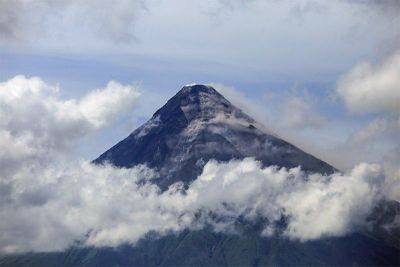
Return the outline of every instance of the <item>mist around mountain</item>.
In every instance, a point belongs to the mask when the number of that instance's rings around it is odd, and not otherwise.
[[[380,191],[382,176],[379,166],[364,164],[357,166],[349,173],[342,173],[333,167],[281,139],[228,101],[212,87],[203,85],[189,85],[184,87],[153,115],[151,119],[91,163],[73,163],[67,167],[43,167],[29,164],[20,166],[39,174],[33,177],[19,171],[9,177],[18,176],[20,191],[6,196],[11,205],[6,204],[1,211],[12,221],[36,214],[41,220],[32,221],[29,241],[23,233],[19,238],[3,236],[0,243],[3,253],[0,259],[0,266],[266,266],[273,265],[388,266],[399,265],[399,231],[398,222],[400,207],[398,202],[385,200]],[[26,199],[36,199],[34,207],[17,206]],[[6,226],[17,235],[24,224],[21,220],[21,226]],[[35,188],[31,187],[34,177],[40,177]],[[102,117],[90,115],[95,123]],[[26,177],[26,183],[20,177]]]

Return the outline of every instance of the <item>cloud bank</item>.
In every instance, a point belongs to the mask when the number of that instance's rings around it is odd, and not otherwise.
[[[260,217],[266,221],[262,233],[267,236],[277,232],[275,224],[285,218],[287,226],[281,234],[288,238],[304,241],[331,236],[340,236],[368,225],[365,220],[375,203],[382,197],[385,180],[379,165],[361,164],[348,173],[325,176],[317,174],[305,174],[298,168],[287,170],[274,167],[262,168],[260,163],[251,158],[225,163],[211,161],[206,164],[202,174],[185,191],[179,182],[163,192],[150,181],[158,174],[145,166],[137,166],[131,169],[118,169],[108,165],[100,166],[76,158],[68,148],[86,134],[112,122],[120,113],[132,108],[139,94],[136,88],[111,82],[104,88],[93,91],[80,99],[61,100],[57,94],[58,88],[47,84],[40,79],[18,76],[0,84],[0,131],[3,137],[1,145],[0,192],[0,249],[1,253],[62,250],[78,241],[83,245],[104,246],[115,246],[125,243],[133,244],[151,230],[161,234],[212,225],[216,231],[235,232],[234,224],[239,217],[251,221]]]
[[[184,192],[180,184],[173,185],[167,191],[161,192],[157,186],[149,182],[156,174],[142,165],[131,169],[117,169],[110,166],[94,166],[87,162],[76,162],[68,164],[53,164],[45,169],[29,168],[20,169],[10,180],[1,182],[2,199],[0,213],[3,219],[0,223],[0,252],[5,253],[32,251],[51,251],[64,249],[78,241],[85,245],[102,246],[115,246],[126,243],[133,244],[150,231],[156,231],[160,235],[189,228],[197,229],[207,225],[212,225],[216,231],[235,232],[234,224],[240,217],[250,221],[262,218],[267,220],[262,233],[267,236],[276,233],[275,224],[283,218],[287,218],[287,226],[282,234],[288,238],[304,241],[333,236],[341,236],[367,225],[366,218],[380,196],[380,184],[384,181],[378,165],[363,164],[356,167],[348,175],[336,174],[329,177],[317,175],[306,176],[299,168],[288,170],[271,167],[262,169],[259,163],[251,159],[226,163],[210,162],[206,164],[203,174]],[[216,215],[224,220],[217,220],[209,214]]]

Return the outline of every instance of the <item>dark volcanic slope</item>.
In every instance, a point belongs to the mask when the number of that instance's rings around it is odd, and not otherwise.
[[[280,238],[268,238],[260,236],[257,232],[250,230],[245,235],[228,235],[221,233],[216,233],[205,229],[196,231],[184,231],[176,235],[169,235],[158,238],[147,238],[142,240],[135,246],[122,246],[115,248],[74,247],[62,252],[42,253],[20,255],[0,256],[0,266],[70,267],[84,266],[91,267],[109,266],[122,267],[134,266],[153,267],[175,267],[179,266],[226,267],[231,266],[244,267],[267,266],[400,266],[399,251],[380,242],[363,235],[357,234],[339,238],[332,238],[304,243],[290,241]]]
[[[138,164],[145,164],[159,171],[160,177],[157,183],[164,189],[177,181],[184,181],[186,184],[197,178],[206,162],[211,159],[226,161],[248,157],[253,157],[261,161],[264,166],[275,165],[282,167],[293,167],[300,166],[307,171],[323,173],[333,173],[333,167],[277,137],[262,130],[262,126],[233,105],[212,87],[203,85],[192,85],[184,87],[160,109],[153,116],[150,120],[137,129],[133,133],[97,158],[94,163],[102,163],[107,161],[118,167],[131,167]]]

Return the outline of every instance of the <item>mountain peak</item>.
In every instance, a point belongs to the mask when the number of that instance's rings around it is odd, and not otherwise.
[[[186,94],[197,95],[201,93],[208,94],[219,94],[212,86],[208,85],[192,83],[193,84],[188,84],[182,87],[182,89],[176,94]]]
[[[223,102],[231,104],[216,90],[216,89],[209,85],[199,84],[190,84],[183,86],[181,89],[171,100],[177,98],[182,101],[182,104],[185,105],[188,103],[192,102],[198,102],[202,104],[203,104],[207,101],[218,102]]]
[[[163,121],[168,120],[172,115],[174,119],[178,119],[183,115],[185,120],[190,121],[201,118],[206,120],[215,117],[217,113],[224,113],[228,114],[239,113],[243,113],[235,107],[215,89],[212,86],[200,84],[190,84],[185,86],[161,108],[153,115],[153,118],[158,117]]]
[[[234,159],[242,159],[248,157],[252,157],[261,162],[263,166],[274,166],[290,168],[301,166],[303,170],[322,173],[332,173],[335,169],[326,163],[314,157],[285,141],[267,132],[253,119],[226,99],[211,86],[196,84],[184,86],[181,90],[153,115],[151,119],[133,132],[129,136],[101,155],[94,163],[109,162],[118,167],[130,167],[140,164],[144,164],[156,170],[160,176],[155,182],[164,190],[177,181],[183,182],[187,185],[201,174],[204,166],[211,159],[224,162]]]

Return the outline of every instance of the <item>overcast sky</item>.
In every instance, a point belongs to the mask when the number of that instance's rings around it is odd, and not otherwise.
[[[103,87],[111,80],[137,86],[142,94],[137,108],[117,122],[117,126],[103,131],[87,141],[81,149],[82,157],[93,158],[124,137],[146,120],[169,98],[185,84],[193,82],[216,84],[227,97],[286,139],[342,169],[351,168],[355,163],[363,161],[380,161],[389,153],[398,155],[399,80],[391,77],[399,76],[400,22],[400,4],[397,0],[377,1],[372,0],[302,1],[239,1],[180,1],[138,0],[105,1],[58,1],[5,0],[0,2],[0,79],[4,82],[19,74],[29,77],[37,76],[47,83],[60,86],[60,95],[66,99],[81,96],[93,89]],[[364,101],[366,93],[371,101]]]

